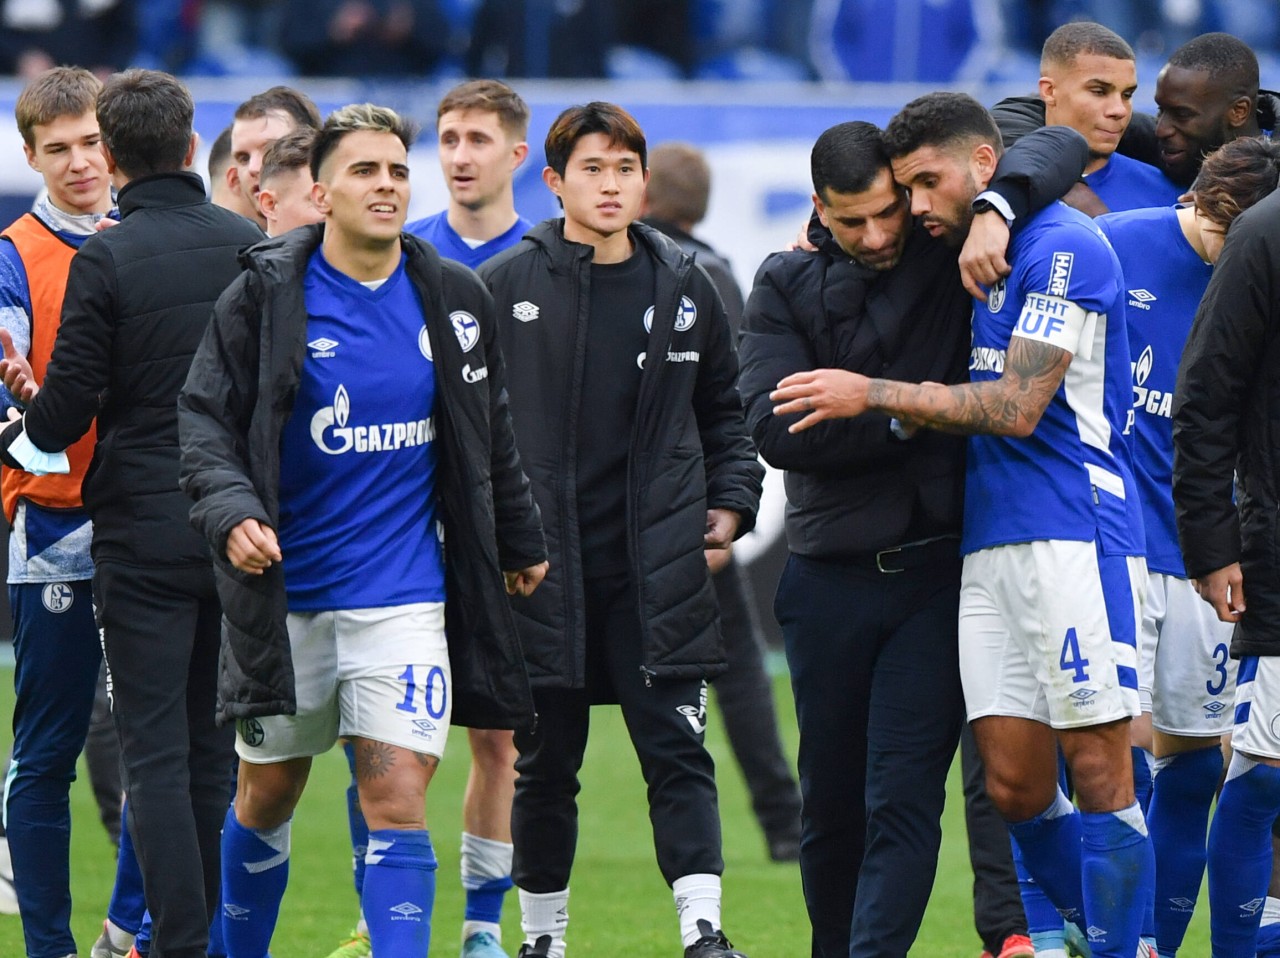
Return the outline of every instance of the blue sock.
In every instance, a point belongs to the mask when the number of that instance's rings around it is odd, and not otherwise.
[[[140,956],[145,956],[149,955],[151,942],[152,922],[149,910],[144,910],[142,922],[134,942],[134,947]]]
[[[1081,832],[1080,815],[1060,790],[1055,800],[1044,812],[1027,821],[1008,824],[1010,832],[1017,844],[1027,873],[1033,878],[1061,917],[1079,923],[1083,922],[1084,908],[1081,879]]]
[[[1262,916],[1257,938],[1257,958],[1280,958],[1280,899],[1268,897]]]
[[[1027,869],[1018,842],[1011,837],[1011,848],[1024,910],[1027,920],[1029,934],[1042,933],[1056,934],[1061,939],[1063,928],[1063,919],[1046,895]]]
[[[287,884],[290,847],[290,822],[269,830],[248,829],[238,822],[233,807],[228,810],[222,834],[222,906],[224,944],[229,958],[265,958],[277,920],[280,904]]]
[[[1210,809],[1221,773],[1223,761],[1221,749],[1216,745],[1158,759],[1151,802],[1147,818],[1156,861],[1156,937],[1160,947],[1160,958],[1172,958],[1181,946],[1194,909],[1205,871],[1206,853],[1205,839]]]
[[[105,917],[119,928],[136,936],[141,927],[146,906],[140,869],[127,823],[127,799],[122,812],[121,840],[118,851],[116,875]]]
[[[513,885],[513,880],[509,877],[488,880],[477,886],[465,888],[465,903],[464,920],[500,924],[501,914],[505,894]]]
[[[1272,857],[1271,828],[1280,810],[1280,768],[1254,763],[1237,752],[1233,756],[1227,781],[1223,788],[1209,833],[1208,852],[1211,945],[1214,958],[1252,958],[1271,871]]]
[[[510,843],[481,837],[464,831],[462,835],[460,862],[461,881],[465,892],[464,938],[484,925],[493,925],[494,929],[484,928],[498,935],[505,893],[514,886],[511,878],[513,847]]]
[[[362,910],[368,925],[373,952],[380,958],[420,958],[428,954],[437,862],[427,830],[370,830],[362,904]]]
[[[355,756],[353,743],[347,739],[342,746],[350,771],[351,779],[347,789],[347,811],[352,850],[353,874],[355,891],[358,899],[362,897],[366,866],[365,859],[368,844],[369,832],[367,824],[360,806],[355,775]]]
[[[1080,814],[1082,839],[1081,869],[1088,926],[1087,930],[1093,958],[1131,958],[1136,952],[1143,924],[1152,900],[1155,876],[1154,856],[1141,809],[1136,802],[1127,808],[1114,812]]]
[[[1147,813],[1151,800],[1153,785],[1153,779],[1151,768],[1150,753],[1145,749],[1135,746],[1131,746],[1131,755],[1135,796],[1137,802],[1144,815]]]

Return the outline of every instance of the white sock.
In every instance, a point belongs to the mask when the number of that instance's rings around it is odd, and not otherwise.
[[[1280,924],[1280,899],[1274,897],[1268,896],[1265,903],[1260,923],[1261,926],[1268,926],[1276,924]]]
[[[565,934],[569,918],[567,907],[569,892],[568,888],[561,891],[537,894],[518,889],[521,908],[521,926],[525,936],[525,943],[534,948],[543,936],[550,937],[550,945],[547,951],[549,958],[565,958]]]
[[[683,946],[687,948],[705,934],[698,926],[699,919],[709,922],[713,931],[721,930],[721,876],[710,874],[693,874],[681,877],[673,883],[672,889],[678,914]]]
[[[106,934],[113,950],[120,951],[129,951],[136,937],[120,927],[108,919],[104,924]]]

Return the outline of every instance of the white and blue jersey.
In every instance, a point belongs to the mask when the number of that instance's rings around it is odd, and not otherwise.
[[[318,248],[309,262],[304,281],[307,339],[298,392],[281,438],[280,541],[290,611],[321,611],[382,607],[445,600],[443,553],[436,517],[435,375],[421,301],[402,263],[374,290],[329,266]]]
[[[1174,205],[1185,190],[1175,184],[1158,168],[1116,152],[1101,169],[1084,176],[1084,181],[1099,197],[1112,212]]]
[[[973,383],[1000,379],[1008,346],[1014,336],[1058,346],[1074,356],[1062,382],[1029,438],[975,434],[968,441],[963,554],[998,545],[1045,540],[1096,541],[1102,555],[1142,555],[1143,543],[1141,515],[1124,428],[1131,401],[1129,349],[1123,323],[1123,282],[1118,259],[1095,224],[1084,215],[1058,202],[1034,215],[1010,246],[1011,275],[991,289],[987,303],[974,303],[970,372]]]
[[[1184,236],[1174,207],[1109,214],[1096,220],[1124,265],[1126,320],[1132,363],[1132,407],[1128,432],[1133,451],[1135,475],[1143,508],[1149,570],[1183,578],[1187,577],[1177,537],[1172,490],[1173,439],[1171,417],[1172,398],[1180,359],[1200,300],[1208,284],[1212,267],[1201,259]]]
[[[470,268],[474,269],[490,258],[516,244],[534,224],[520,216],[510,229],[497,237],[479,244],[462,238],[448,222],[447,210],[409,224],[405,227],[405,231],[429,242],[442,257],[456,261]]]

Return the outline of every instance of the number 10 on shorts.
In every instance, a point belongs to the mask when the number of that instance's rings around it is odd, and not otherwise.
[[[1069,628],[1066,633],[1062,646],[1060,657],[1060,667],[1065,672],[1071,672],[1071,679],[1073,683],[1086,682],[1090,679],[1086,670],[1090,660],[1081,656],[1077,634],[1075,628]]]
[[[445,674],[440,666],[432,666],[427,673],[423,696],[426,714],[433,719],[442,719],[446,713],[448,705],[448,693]],[[419,709],[415,703],[418,687],[415,680],[415,667],[408,664],[399,679],[405,683],[405,693],[402,701],[396,705],[396,709],[416,715]]]

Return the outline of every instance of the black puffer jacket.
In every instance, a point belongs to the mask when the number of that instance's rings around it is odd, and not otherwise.
[[[1225,246],[1200,305],[1181,360],[1173,405],[1174,462],[1173,491],[1179,536],[1188,575],[1195,578],[1237,562],[1241,563],[1247,608],[1236,627],[1231,648],[1232,655],[1280,655],[1280,192],[1276,192],[1242,214],[1232,225]]]
[[[753,527],[764,473],[746,431],[736,384],[738,368],[725,313],[710,279],[677,245],[653,229],[638,223],[629,228],[639,254],[653,257],[657,274],[655,311],[630,442],[626,521],[629,558],[638,587],[643,639],[643,668],[653,676],[712,677],[726,668],[715,600],[702,547],[708,508],[725,508],[741,514],[740,535]],[[551,561],[549,576],[532,598],[513,600],[532,681],[539,686],[581,687],[585,680],[584,598],[576,499],[576,449],[581,403],[588,317],[591,247],[565,241],[561,220],[549,220],[532,229],[521,243],[484,264],[479,272],[494,294],[504,355],[508,355],[512,414],[519,446],[543,515]],[[696,309],[696,321],[682,332],[674,329],[681,296],[690,297]]]
[[[28,436],[38,449],[61,451],[85,433],[97,415],[98,442],[82,488],[84,503],[94,522],[93,558],[147,566],[207,565],[208,547],[187,520],[190,503],[178,487],[177,397],[207,326],[214,302],[239,273],[238,251],[262,239],[262,232],[244,218],[208,203],[201,178],[193,173],[172,172],[134,179],[118,195],[123,222],[87,239],[72,262],[57,341],[42,389],[24,420]],[[3,444],[13,441],[11,426]]]
[[[240,573],[225,559],[226,536],[249,516],[277,529],[279,516],[280,438],[297,392],[306,343],[306,315],[302,281],[308,259],[321,240],[321,227],[309,227],[257,245],[243,256],[245,271],[218,302],[207,335],[194,360],[178,404],[182,446],[182,487],[194,498],[190,519],[210,542],[224,618],[218,706],[220,720],[295,712],[294,677],[285,622],[287,608],[282,566],[275,564],[259,576]],[[453,723],[486,728],[519,727],[532,721],[532,700],[501,570],[519,570],[546,558],[538,514],[512,438],[502,358],[496,342],[491,297],[468,269],[440,258],[429,245],[404,234],[408,274],[423,300],[436,374],[437,494],[446,534],[446,625],[453,682]],[[462,309],[479,319],[483,349],[464,354],[448,316]]]

